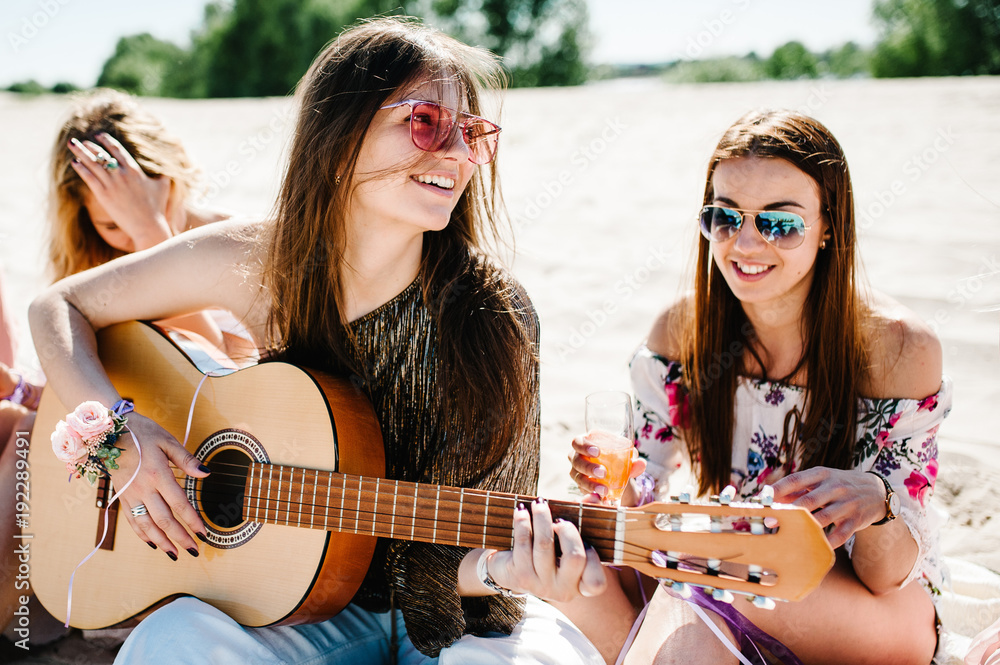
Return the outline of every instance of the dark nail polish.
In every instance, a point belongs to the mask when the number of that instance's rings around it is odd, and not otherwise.
[[[541,497],[537,497],[534,501],[534,503],[539,505],[543,505],[547,503],[547,500]]]
[[[204,543],[208,544],[209,542],[206,536],[200,532],[196,532],[195,534],[197,538],[203,542]]]
[[[193,548],[188,548],[187,551],[192,557],[196,557],[200,556],[198,550],[192,547]]]
[[[171,560],[175,561],[179,560],[176,554],[172,552],[167,551],[166,554]]]
[[[563,522],[564,520],[561,518],[556,518],[554,521],[555,524],[559,524]]]
[[[211,469],[205,465],[203,464],[199,464],[199,470],[204,473],[211,473]]]
[[[523,502],[519,502],[517,506],[517,510],[523,511],[527,509],[524,503]]]
[[[155,550],[157,547],[153,542],[149,541],[148,540],[146,544],[151,548]]]

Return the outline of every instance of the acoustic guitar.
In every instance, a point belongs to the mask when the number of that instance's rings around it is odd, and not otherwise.
[[[207,525],[209,543],[197,558],[183,554],[174,562],[135,536],[116,503],[109,507],[110,483],[68,482],[65,467],[52,453],[49,437],[57,421],[71,410],[47,389],[40,404],[30,448],[31,496],[31,585],[48,612],[65,621],[69,575],[100,539],[106,510],[112,528],[101,549],[77,572],[73,587],[72,626],[90,629],[133,623],[163,603],[182,595],[193,595],[221,609],[246,627],[311,622],[330,618],[348,604],[365,576],[378,537],[469,547],[512,548],[512,514],[518,502],[529,504],[534,497],[384,479],[383,442],[371,404],[348,382],[278,361],[206,379],[196,399],[188,449],[213,470],[207,479],[189,478],[175,469],[178,480]],[[820,527],[807,510],[787,505],[664,502],[631,509],[550,500],[553,515],[574,522],[606,563],[628,566],[654,577],[746,594],[752,598],[800,599],[818,585],[833,564],[833,553]],[[99,355],[119,394],[133,400],[137,411],[155,420],[180,441],[184,434],[190,404],[203,374],[166,336],[148,325],[133,322],[107,328],[98,334]]]

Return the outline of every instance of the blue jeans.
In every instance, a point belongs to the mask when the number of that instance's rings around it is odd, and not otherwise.
[[[120,650],[114,664],[169,665],[210,664],[215,665],[364,665],[390,663],[391,613],[369,613],[351,604],[333,619],[317,624],[255,629],[242,627],[222,612],[199,600],[188,597],[174,601],[150,615],[134,630]],[[439,659],[430,658],[416,651],[408,637],[400,614],[396,612],[397,665],[494,665],[501,663],[532,665],[605,665],[600,653],[562,614],[543,601],[529,597],[524,618],[509,636],[479,637],[468,635],[441,652]]]

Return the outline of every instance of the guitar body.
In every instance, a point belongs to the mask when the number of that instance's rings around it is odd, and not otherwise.
[[[226,376],[206,378],[198,394],[187,447],[214,470],[205,482],[180,478],[208,524],[211,545],[201,545],[197,559],[181,551],[176,562],[136,537],[123,512],[107,511],[112,524],[103,548],[77,570],[72,589],[72,626],[92,629],[132,622],[178,595],[194,595],[224,611],[245,626],[259,626],[320,621],[337,613],[350,601],[367,572],[376,540],[373,536],[248,521],[242,517],[239,496],[241,467],[251,461],[371,476],[384,474],[384,451],[380,432],[370,404],[350,383],[281,363],[263,363]],[[93,549],[102,532],[107,493],[79,478],[67,483],[68,472],[52,453],[49,437],[55,426],[74,407],[62,404],[51,389],[45,391],[37,414],[30,451],[31,495],[31,585],[46,610],[65,621],[70,577],[78,563]],[[182,442],[190,405],[203,374],[168,339],[150,326],[134,322],[111,327],[98,333],[99,355],[118,392],[134,402],[136,411],[155,421]]]

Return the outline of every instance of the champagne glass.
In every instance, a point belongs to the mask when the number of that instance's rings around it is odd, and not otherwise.
[[[624,490],[628,482],[634,445],[633,430],[633,413],[629,393],[618,391],[602,391],[587,395],[585,402],[585,425],[590,443],[598,447],[601,452],[597,458],[586,457],[589,461],[602,465],[606,470],[606,475],[603,481],[608,490],[603,502],[610,505],[618,505]]]

